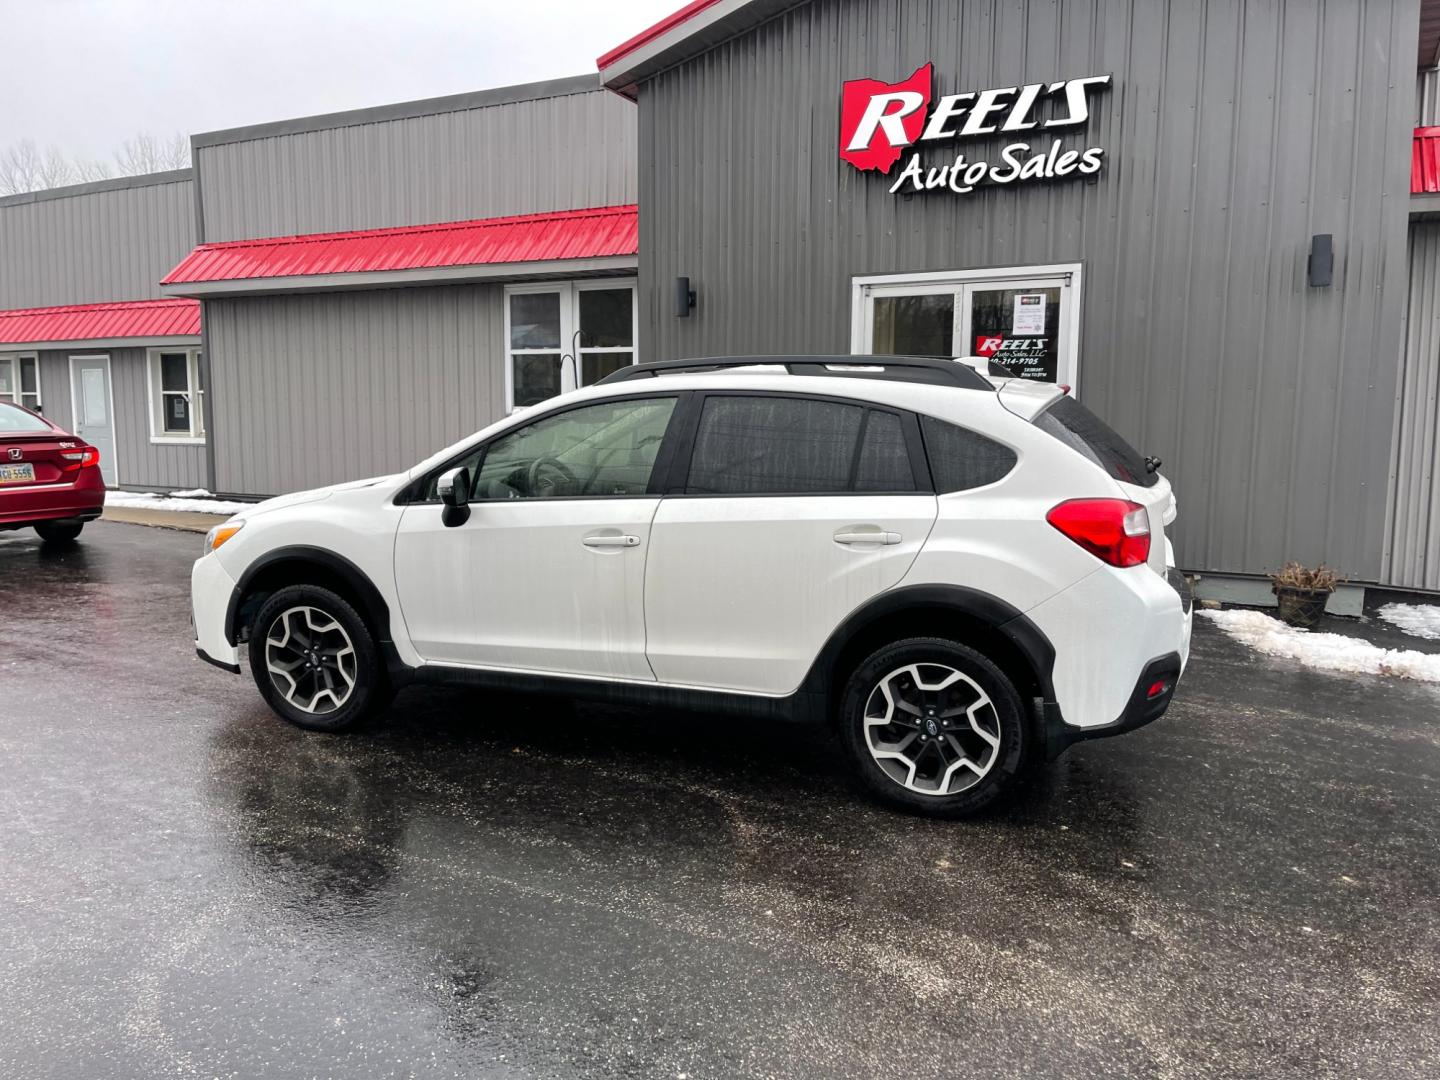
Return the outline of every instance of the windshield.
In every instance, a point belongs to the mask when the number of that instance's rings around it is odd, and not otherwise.
[[[1102,468],[1113,478],[1124,483],[1145,487],[1158,483],[1158,472],[1149,471],[1143,456],[1124,439],[1087,408],[1067,395],[1058,399],[1034,420],[1035,426],[1074,449]]]

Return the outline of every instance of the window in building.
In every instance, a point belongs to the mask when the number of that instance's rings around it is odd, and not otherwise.
[[[1079,264],[1051,265],[862,277],[853,280],[851,352],[941,357],[979,356],[999,365],[1017,377],[1076,385],[1081,269]]]
[[[818,494],[826,493],[914,491],[916,487],[899,416],[842,403],[801,398],[748,396],[708,396],[703,407],[685,488],[686,494],[721,495]]]
[[[578,387],[593,384],[618,369],[636,362],[636,291],[634,282],[599,279],[592,281],[551,283],[508,287],[506,291],[506,319],[508,408],[527,407]]]
[[[177,348],[151,350],[148,357],[151,406],[151,442],[201,442],[204,438],[204,389],[201,355],[198,349]]]
[[[42,411],[39,377],[39,359],[34,355],[0,356],[0,399],[17,404],[36,412]]]

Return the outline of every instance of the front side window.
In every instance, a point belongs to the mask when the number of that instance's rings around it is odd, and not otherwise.
[[[753,495],[915,491],[915,485],[900,418],[894,414],[843,403],[787,397],[743,396],[710,396],[704,401],[684,493],[702,495]]]
[[[205,435],[203,416],[204,387],[200,352],[194,349],[154,350],[149,356],[153,441],[202,439]]]
[[[34,356],[0,356],[0,401],[8,401],[38,412],[42,410],[38,371],[38,358]]]
[[[592,385],[620,368],[635,363],[635,286],[633,282],[589,281],[513,287],[506,294],[507,362],[509,366],[510,409],[531,406],[578,387]]]
[[[677,401],[671,397],[602,402],[545,417],[497,439],[454,464],[468,468],[472,479],[472,500],[584,497],[594,498],[643,496],[648,492],[653,468]],[[437,476],[430,480],[426,498],[435,501]]]

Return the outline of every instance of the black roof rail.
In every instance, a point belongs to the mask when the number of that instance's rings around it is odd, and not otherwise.
[[[598,384],[603,385],[678,373],[716,371],[759,365],[784,367],[791,375],[848,377],[910,382],[994,391],[996,387],[969,365],[947,358],[877,355],[807,355],[771,355],[715,357],[644,363],[622,368],[600,380]]]

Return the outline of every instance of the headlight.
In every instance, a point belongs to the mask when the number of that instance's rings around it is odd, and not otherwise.
[[[245,523],[243,520],[226,522],[215,526],[208,532],[205,538],[205,549],[207,553],[215,551],[243,528]]]

